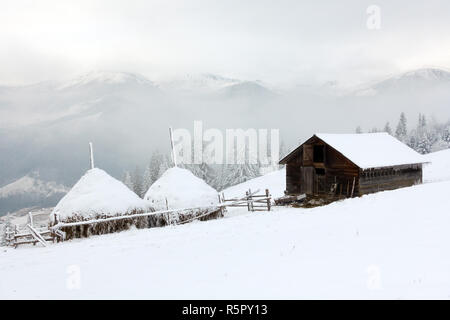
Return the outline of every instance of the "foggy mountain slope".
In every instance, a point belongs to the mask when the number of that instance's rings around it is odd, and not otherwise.
[[[176,79],[163,81],[157,84],[161,89],[170,92],[174,92],[188,94],[210,94],[215,92],[225,87],[241,83],[241,80],[226,77],[214,74],[208,73],[202,73],[204,74],[194,75],[190,74]]]
[[[33,172],[7,185],[0,188],[0,215],[20,209],[24,207],[28,207],[35,206],[42,207],[55,205],[67,192],[68,188],[65,186],[52,181],[43,181],[40,177],[38,172]]]
[[[97,71],[84,74],[68,81],[58,82],[50,81],[22,87],[5,87],[0,92],[0,114],[1,118],[0,127],[10,127],[34,124],[47,121],[51,121],[89,111],[90,107],[103,99],[113,96],[125,96],[132,100],[137,99],[148,101],[153,97],[159,95],[159,90],[155,84],[143,77],[135,74],[120,72],[101,72]]]
[[[450,87],[450,72],[442,69],[432,68],[424,68],[420,69],[409,71],[389,78],[366,87],[357,90],[352,94],[357,95],[368,95],[393,94],[416,93],[417,91],[442,89],[443,88],[448,90]]]
[[[410,126],[414,126],[419,112],[442,119],[450,119],[450,90],[446,90],[447,74],[436,72],[416,72],[406,76],[408,83],[417,81],[417,93],[399,90],[399,94],[355,95],[334,95],[334,84],[307,89],[297,88],[275,93],[268,85],[255,81],[251,82],[208,74],[183,78],[181,82],[165,83],[156,83],[136,74],[112,72],[92,72],[65,82],[49,82],[23,87],[0,87],[0,187],[20,178],[35,170],[39,170],[41,179],[64,185],[73,185],[88,168],[88,142],[94,142],[96,165],[120,180],[125,170],[133,171],[136,165],[144,166],[148,163],[152,152],[156,149],[166,153],[169,148],[167,127],[184,128],[192,132],[194,120],[201,120],[205,130],[209,128],[225,129],[254,128],[279,129],[281,137],[287,145],[296,145],[316,132],[353,132],[358,124],[366,131],[374,126],[381,127],[389,120],[394,127],[402,110],[407,114]],[[427,79],[431,79],[431,87],[421,85]]]

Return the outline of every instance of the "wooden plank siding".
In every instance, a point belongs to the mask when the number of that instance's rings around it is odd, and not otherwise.
[[[422,182],[422,165],[413,165],[401,168],[392,167],[367,170],[363,171],[361,169],[359,182],[360,188],[359,195],[369,194],[384,190],[392,190],[404,187],[408,187]]]

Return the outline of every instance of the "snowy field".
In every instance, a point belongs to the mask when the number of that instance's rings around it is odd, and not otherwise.
[[[169,227],[138,230],[74,240],[45,247],[0,248],[0,299],[25,298],[87,299],[91,298],[210,299],[341,299],[351,298],[364,299],[450,299],[450,291],[450,181],[433,182],[450,179],[450,155],[449,150],[426,155],[432,163],[425,167],[423,185],[346,200],[313,209],[276,208],[271,212],[248,213],[245,208],[232,208],[224,219]],[[243,195],[249,188],[253,191],[269,188],[274,197],[282,196],[285,184],[285,170],[280,170],[224,190],[226,198]]]
[[[424,155],[425,159],[430,163],[424,165],[423,173],[425,182],[430,182],[445,181],[450,180],[450,149],[440,151]]]
[[[90,298],[215,299],[350,298],[433,298],[450,299],[450,198],[448,194],[450,182],[427,184],[343,201],[315,209],[278,209],[272,212],[249,213],[242,209],[241,215],[216,220],[171,227],[136,230],[72,241],[47,247],[23,247],[16,250],[3,248],[0,254],[0,299],[19,298]]]

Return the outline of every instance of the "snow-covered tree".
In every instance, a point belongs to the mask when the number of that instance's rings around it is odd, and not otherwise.
[[[402,112],[396,129],[395,136],[395,137],[401,141],[406,142],[407,138],[407,121],[406,116],[404,112]]]
[[[143,184],[143,179],[141,170],[139,166],[136,166],[136,167],[132,175],[133,190],[139,197],[143,197],[143,193],[147,190],[144,191]]]
[[[135,189],[134,188],[132,179],[131,175],[129,171],[125,171],[124,176],[123,174],[122,182],[131,190]]]
[[[152,168],[150,164],[146,167],[146,168],[143,175],[143,184],[142,182],[144,193],[145,193],[153,183],[156,180],[153,180],[152,172]]]
[[[443,128],[442,132],[441,137],[443,141],[449,144],[449,148],[450,146],[450,124],[448,124]]]
[[[392,130],[389,122],[388,121],[385,125],[384,129],[383,131],[391,135],[392,135]]]
[[[355,133],[359,134],[363,133],[363,131],[361,127],[362,126],[357,126],[355,130]]]
[[[430,141],[429,137],[427,134],[423,134],[417,141],[417,144],[415,148],[416,151],[422,154],[426,154],[431,152],[431,149],[432,145]]]

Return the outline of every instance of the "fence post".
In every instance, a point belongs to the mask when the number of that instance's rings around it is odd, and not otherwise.
[[[270,197],[269,190],[267,189],[265,190],[267,199],[267,206],[269,212],[271,209]]]
[[[223,208],[222,204],[223,202],[220,193],[218,193],[219,204],[220,208],[220,212],[223,217]]]
[[[252,195],[251,189],[249,189],[249,197],[250,203],[249,201],[249,206],[252,212],[254,211]]]
[[[246,191],[246,197],[247,203],[248,211],[250,211],[250,206],[249,197],[249,193],[250,192]]]
[[[29,218],[31,227],[32,226],[34,226],[33,221],[33,217],[32,212],[29,212]]]

